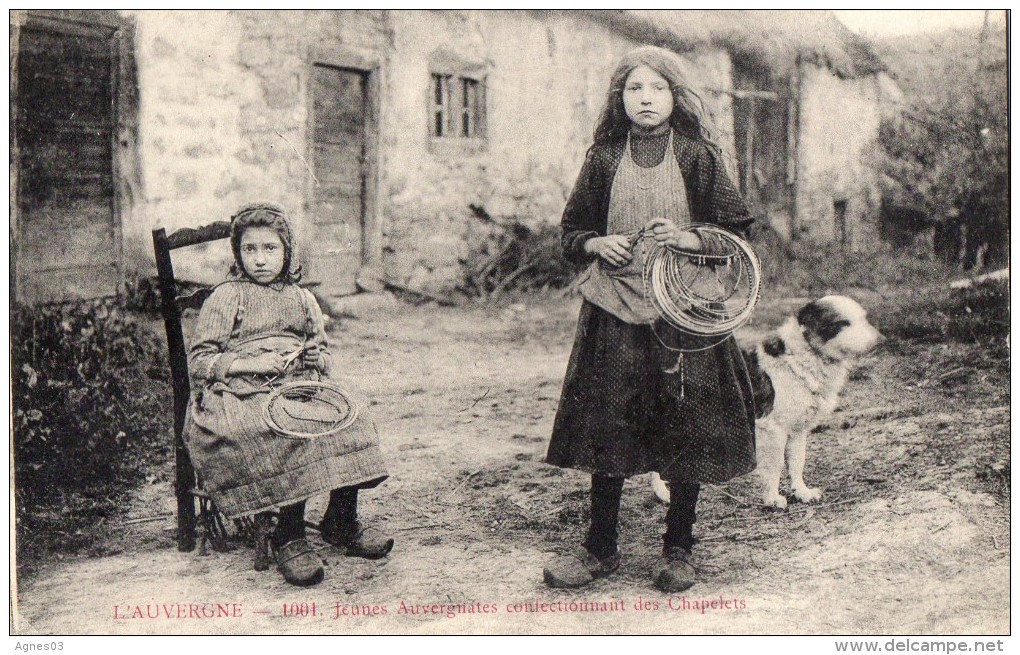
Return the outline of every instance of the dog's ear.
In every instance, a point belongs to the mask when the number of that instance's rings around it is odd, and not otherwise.
[[[797,319],[801,326],[818,336],[824,343],[837,336],[844,327],[848,327],[852,323],[845,318],[830,304],[822,301],[816,300],[806,305],[798,312]]]

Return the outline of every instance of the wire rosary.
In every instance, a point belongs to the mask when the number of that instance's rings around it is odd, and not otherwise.
[[[269,428],[279,436],[290,439],[309,440],[333,435],[351,426],[357,419],[359,412],[358,405],[344,389],[335,383],[310,380],[300,380],[274,385],[275,381],[297,362],[305,347],[302,347],[286,358],[282,371],[264,384],[273,388],[262,403],[262,416]],[[315,427],[310,431],[309,424]]]
[[[263,403],[263,417],[270,428],[281,437],[306,440],[333,435],[351,426],[359,415],[358,406],[346,391],[334,383],[317,381],[295,381],[280,385],[270,393]],[[321,431],[311,431],[307,429],[309,423],[322,427]]]
[[[722,337],[708,348],[713,347],[727,338],[750,318],[758,300],[760,288],[760,262],[748,243],[725,229],[710,224],[693,224],[682,229],[689,232],[695,229],[702,238],[708,237],[724,246],[722,254],[712,254],[687,251],[671,246],[647,246],[649,235],[639,234],[644,251],[643,280],[645,295],[663,320],[681,332],[698,337]]]
[[[684,334],[712,340],[707,344],[697,347],[678,347],[667,345],[656,331],[654,321],[650,326],[653,334],[663,348],[677,353],[677,361],[663,372],[680,376],[680,398],[685,399],[684,354],[709,350],[721,344],[749,319],[759,298],[760,284],[760,262],[748,243],[725,229],[709,224],[693,224],[681,228],[686,231],[695,231],[703,241],[707,238],[723,246],[722,252],[709,254],[688,251],[672,246],[661,246],[649,241],[650,237],[643,229],[632,243],[640,241],[643,257],[642,276],[645,296],[662,320]]]

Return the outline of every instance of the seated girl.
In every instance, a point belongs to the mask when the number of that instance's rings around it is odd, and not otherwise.
[[[352,557],[384,558],[394,542],[357,519],[357,491],[379,485],[387,476],[374,424],[362,405],[352,425],[331,435],[297,439],[273,428],[265,410],[268,396],[283,383],[294,381],[328,381],[332,369],[321,310],[311,293],[297,285],[301,273],[294,263],[294,237],[284,209],[274,204],[249,204],[240,209],[231,219],[230,241],[234,259],[227,280],[216,287],[202,308],[190,357],[192,397],[185,429],[185,442],[204,488],[227,518],[257,516],[278,509],[279,520],[269,540],[280,572],[292,585],[313,585],[324,579],[323,563],[306,539],[304,514],[306,499],[329,490],[330,500],[321,525],[322,539]]]

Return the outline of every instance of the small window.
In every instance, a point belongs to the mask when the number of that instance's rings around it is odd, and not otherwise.
[[[431,80],[430,132],[433,137],[452,138],[480,138],[484,136],[485,113],[484,86],[481,80],[468,77],[442,74],[433,74]]]
[[[835,239],[842,247],[846,248],[850,246],[851,233],[847,215],[848,205],[848,200],[844,199],[838,199],[833,201],[834,219],[834,235]]]

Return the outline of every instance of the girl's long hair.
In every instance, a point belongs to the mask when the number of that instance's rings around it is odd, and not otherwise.
[[[625,139],[630,127],[630,120],[624,111],[623,92],[627,79],[632,71],[642,65],[647,66],[667,80],[673,96],[673,110],[668,121],[675,130],[694,139],[701,139],[714,146],[711,134],[704,120],[705,109],[701,98],[688,86],[683,71],[683,65],[679,56],[668,50],[653,46],[641,46],[626,53],[612,75],[606,101],[594,131],[594,144],[601,144]]]
[[[301,279],[301,266],[293,265],[294,239],[290,224],[283,207],[274,203],[253,203],[242,206],[231,218],[230,242],[235,262],[230,266],[230,276],[252,279],[243,266],[240,248],[241,237],[246,229],[252,227],[267,227],[273,229],[280,238],[284,248],[284,259],[281,273],[275,281],[295,283]]]

